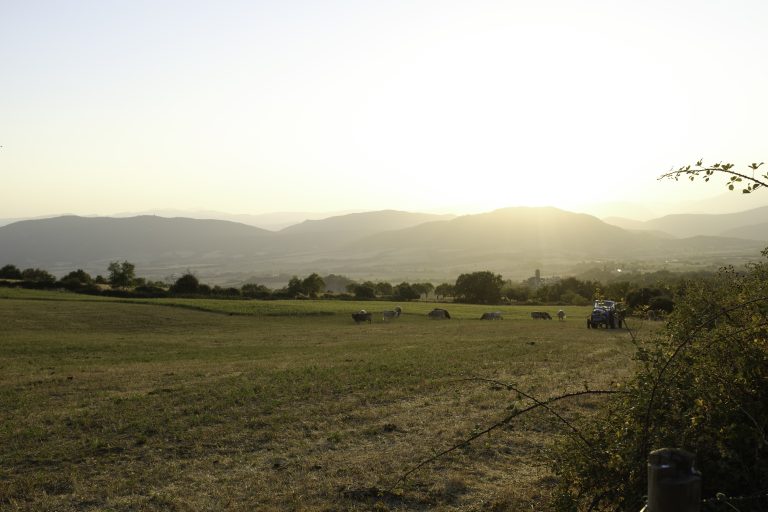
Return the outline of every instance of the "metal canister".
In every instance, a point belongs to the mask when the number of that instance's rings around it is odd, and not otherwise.
[[[701,505],[701,475],[694,467],[694,455],[684,450],[672,448],[663,448],[651,451],[648,461],[648,497],[647,512],[699,512]]]

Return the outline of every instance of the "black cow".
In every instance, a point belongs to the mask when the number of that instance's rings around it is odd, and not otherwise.
[[[432,310],[432,311],[428,313],[428,317],[432,319],[451,319],[451,317],[448,311],[444,309],[438,308],[436,308]]]
[[[367,321],[368,323],[372,323],[372,313],[368,312],[364,310],[360,310],[360,311],[356,313],[351,313],[352,317],[356,324]]]

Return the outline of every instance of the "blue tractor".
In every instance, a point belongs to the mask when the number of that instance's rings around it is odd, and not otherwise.
[[[617,302],[610,300],[595,300],[593,310],[587,320],[587,328],[597,328],[602,327],[614,329],[621,328],[624,321],[624,316],[623,311],[619,310]]]

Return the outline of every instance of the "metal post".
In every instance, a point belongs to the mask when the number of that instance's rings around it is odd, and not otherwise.
[[[648,504],[646,508],[647,512],[699,512],[701,503],[701,474],[693,468],[694,455],[681,449],[661,448],[650,453],[648,461]]]

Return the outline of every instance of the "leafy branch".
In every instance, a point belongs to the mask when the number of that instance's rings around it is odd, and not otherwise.
[[[703,164],[703,160],[699,159],[694,165],[689,165],[681,167],[676,170],[672,170],[660,176],[657,180],[668,179],[673,179],[677,182],[680,177],[688,177],[689,181],[694,181],[697,177],[702,179],[707,183],[715,173],[726,174],[729,180],[725,183],[729,190],[734,190],[738,183],[745,183],[741,193],[747,194],[761,187],[768,187],[768,173],[755,176],[756,171],[765,163],[763,162],[750,164],[748,167],[752,171],[751,176],[734,170],[735,165],[731,163],[718,163],[710,165]]]

